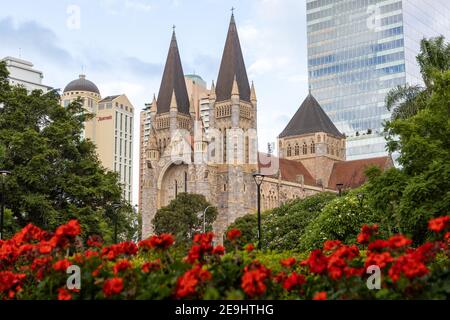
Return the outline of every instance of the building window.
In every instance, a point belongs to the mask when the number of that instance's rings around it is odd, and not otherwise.
[[[312,150],[310,150],[313,155],[315,152],[315,144],[313,140],[311,143],[310,149]]]
[[[132,156],[132,143],[130,140],[129,145],[129,157],[131,160]]]
[[[123,128],[123,123],[122,125],[123,119],[123,115],[121,112],[120,117],[120,130],[124,129]]]
[[[303,149],[302,147],[303,151],[302,149],[303,155],[305,155],[307,154],[307,147],[306,143],[303,143]]]
[[[249,163],[249,138],[247,135],[245,138],[245,163]],[[245,189],[245,184],[244,186],[244,191]]]
[[[176,179],[175,181],[175,199],[177,197],[178,193],[178,183]]]
[[[298,143],[296,143],[294,153],[295,151],[295,156],[299,156],[300,152],[299,146]]]
[[[226,163],[227,159],[227,140],[226,129],[224,129],[223,134],[223,163]]]
[[[117,153],[117,137],[115,137],[114,152],[116,155]]]
[[[118,113],[116,110],[115,115],[115,127],[117,130],[118,126]]]
[[[287,157],[291,157],[292,155],[292,148],[290,144],[288,144],[287,149]]]
[[[187,172],[184,172],[184,192],[187,193],[187,188],[188,176]]]
[[[125,115],[125,130],[127,133],[128,123],[128,117],[129,116]]]

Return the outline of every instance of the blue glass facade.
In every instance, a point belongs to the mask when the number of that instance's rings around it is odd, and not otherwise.
[[[450,0],[307,0],[308,71],[311,90],[313,94],[341,132],[347,134],[347,159],[351,160],[385,155],[385,140],[382,134],[383,130],[382,123],[391,116],[385,107],[385,97],[389,90],[399,85],[420,83],[420,75],[415,58],[419,50],[420,40],[424,37],[430,37],[442,34],[450,40]]]

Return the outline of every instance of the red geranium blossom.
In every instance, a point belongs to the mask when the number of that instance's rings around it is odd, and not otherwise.
[[[200,264],[199,264],[194,267],[186,272],[178,278],[175,296],[178,298],[183,298],[192,296],[196,294],[197,290],[197,286],[201,284],[206,281],[211,279],[211,273],[203,268]]]
[[[72,296],[71,294],[67,289],[63,288],[59,288],[58,291],[58,300],[64,301],[68,300],[72,300]]]
[[[306,280],[305,276],[301,274],[296,274],[298,273],[294,272],[284,280],[283,284],[283,288],[289,291],[294,290],[292,289],[298,288],[306,282]]]
[[[121,272],[126,270],[132,268],[132,266],[130,262],[126,259],[124,259],[117,262],[116,263],[113,268],[113,271],[115,275],[116,275]]]
[[[116,278],[109,279],[105,281],[103,288],[103,292],[106,297],[108,297],[119,294],[122,292],[123,288],[123,280],[122,278],[114,277]]]
[[[249,297],[253,298],[253,297],[262,295],[266,291],[267,287],[265,283],[266,279],[268,279],[270,275],[270,270],[256,261],[249,265],[244,268],[244,273],[241,279],[241,286],[244,291]]]
[[[219,245],[218,244],[215,248],[214,246],[213,253],[213,254],[218,255],[224,255],[225,251],[225,248],[223,246]]]
[[[357,239],[358,243],[365,244],[369,242],[371,237],[378,231],[378,225],[369,226],[364,224],[359,235],[358,233]]]
[[[252,252],[255,248],[253,244],[251,243],[250,243],[246,245],[245,250],[248,252]]]
[[[395,249],[395,248],[399,248],[409,246],[412,242],[411,240],[402,235],[394,235],[396,236],[392,236],[388,241],[389,243],[389,247]]]
[[[280,261],[280,264],[285,267],[291,267],[296,263],[296,259],[292,257],[290,257],[285,259],[284,259]]]
[[[67,268],[68,268],[73,264],[67,259],[62,259],[53,264],[53,268],[55,271],[59,271],[66,272]]]
[[[138,248],[150,249],[152,248],[165,250],[166,249],[170,247],[174,243],[174,239],[172,235],[171,234],[163,233],[163,234],[151,236],[150,238],[139,242],[138,246],[140,247]]]
[[[241,235],[241,231],[237,229],[232,229],[228,231],[227,235],[227,239],[232,242],[237,240]]]
[[[436,232],[440,232],[446,228],[450,223],[450,216],[443,216],[441,217],[440,217],[430,220],[428,224],[428,228],[432,231]]]
[[[327,293],[322,291],[323,292],[316,292],[313,297],[313,300],[327,300]]]
[[[331,251],[335,249],[341,245],[341,241],[337,240],[328,240],[324,242],[323,246],[323,250],[326,251]]]
[[[155,261],[151,262],[147,262],[143,264],[141,268],[142,272],[146,273],[150,273],[150,272],[158,270],[161,268],[161,264],[160,259],[156,259]]]
[[[381,268],[388,266],[386,265],[394,261],[394,259],[389,252],[383,252],[381,253],[369,253],[369,254],[365,262],[365,266],[366,268],[371,265],[375,265]]]
[[[312,273],[322,274],[327,268],[328,260],[328,259],[322,252],[322,251],[318,249],[311,251],[309,258],[301,262],[301,265],[307,265]]]

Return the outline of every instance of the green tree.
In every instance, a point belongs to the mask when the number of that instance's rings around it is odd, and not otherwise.
[[[434,73],[444,72],[450,69],[450,44],[446,43],[444,37],[441,36],[436,38],[424,39],[421,42],[421,51],[417,57],[417,61],[420,68],[422,77],[425,87],[418,85],[411,85],[407,84],[396,88],[390,91],[386,98],[386,106],[389,111],[392,111],[392,120],[405,119],[414,115],[423,108],[433,89],[434,81]]]
[[[411,235],[418,244],[427,238],[426,221],[432,217],[448,213],[450,208],[450,88],[450,46],[441,38],[422,41],[422,50],[417,59],[420,66],[425,86],[416,97],[411,97],[407,104],[415,106],[416,111],[404,117],[395,117],[384,125],[387,134],[388,148],[389,152],[399,152],[398,162],[402,168],[392,169],[383,173],[372,170],[368,172],[369,177],[368,192],[374,208],[379,212],[385,212],[391,232],[400,232]],[[401,100],[397,107],[397,112],[401,113],[401,108],[406,108],[405,100]]]
[[[51,91],[45,94],[38,89],[29,93],[24,87],[10,86],[7,79],[8,73],[3,62],[0,66],[0,146],[0,168],[11,171],[11,175],[5,179],[6,193],[6,206],[11,210],[15,225],[22,226],[30,222],[45,229],[50,230],[74,217],[79,220],[87,234],[109,235],[112,231],[113,221],[107,213],[107,209],[110,205],[121,201],[121,187],[118,182],[117,174],[109,171],[102,167],[97,157],[94,144],[82,136],[84,121],[92,117],[84,109],[80,100],[72,102],[66,109],[59,104],[60,98],[56,91]]]
[[[204,196],[197,194],[181,193],[165,207],[158,210],[152,222],[153,223],[155,234],[168,233],[175,235],[177,243],[187,243],[191,241],[195,233],[203,232],[203,211],[209,206],[208,210],[206,212],[206,231],[212,231],[212,225],[216,218],[218,213],[216,208],[211,206]]]

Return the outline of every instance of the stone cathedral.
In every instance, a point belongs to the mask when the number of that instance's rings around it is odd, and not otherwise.
[[[209,129],[206,135],[202,120],[194,106],[193,97],[188,95],[175,32],[173,33],[158,95],[151,104],[152,129],[146,148],[142,192],[142,217],[144,238],[152,234],[152,220],[159,208],[165,206],[181,192],[201,194],[218,209],[218,216],[213,227],[216,234],[220,236],[235,219],[256,210],[257,198],[253,173],[260,172],[267,176],[262,185],[262,210],[276,207],[291,199],[305,197],[324,191],[336,192],[338,185],[343,188],[354,188],[366,181],[363,173],[365,166],[374,164],[384,168],[393,165],[389,157],[350,161],[345,161],[345,138],[337,129],[310,93],[278,138],[279,157],[258,153],[257,134],[257,100],[254,85],[249,83],[234,16],[232,13],[216,84],[212,83],[209,95]]]

